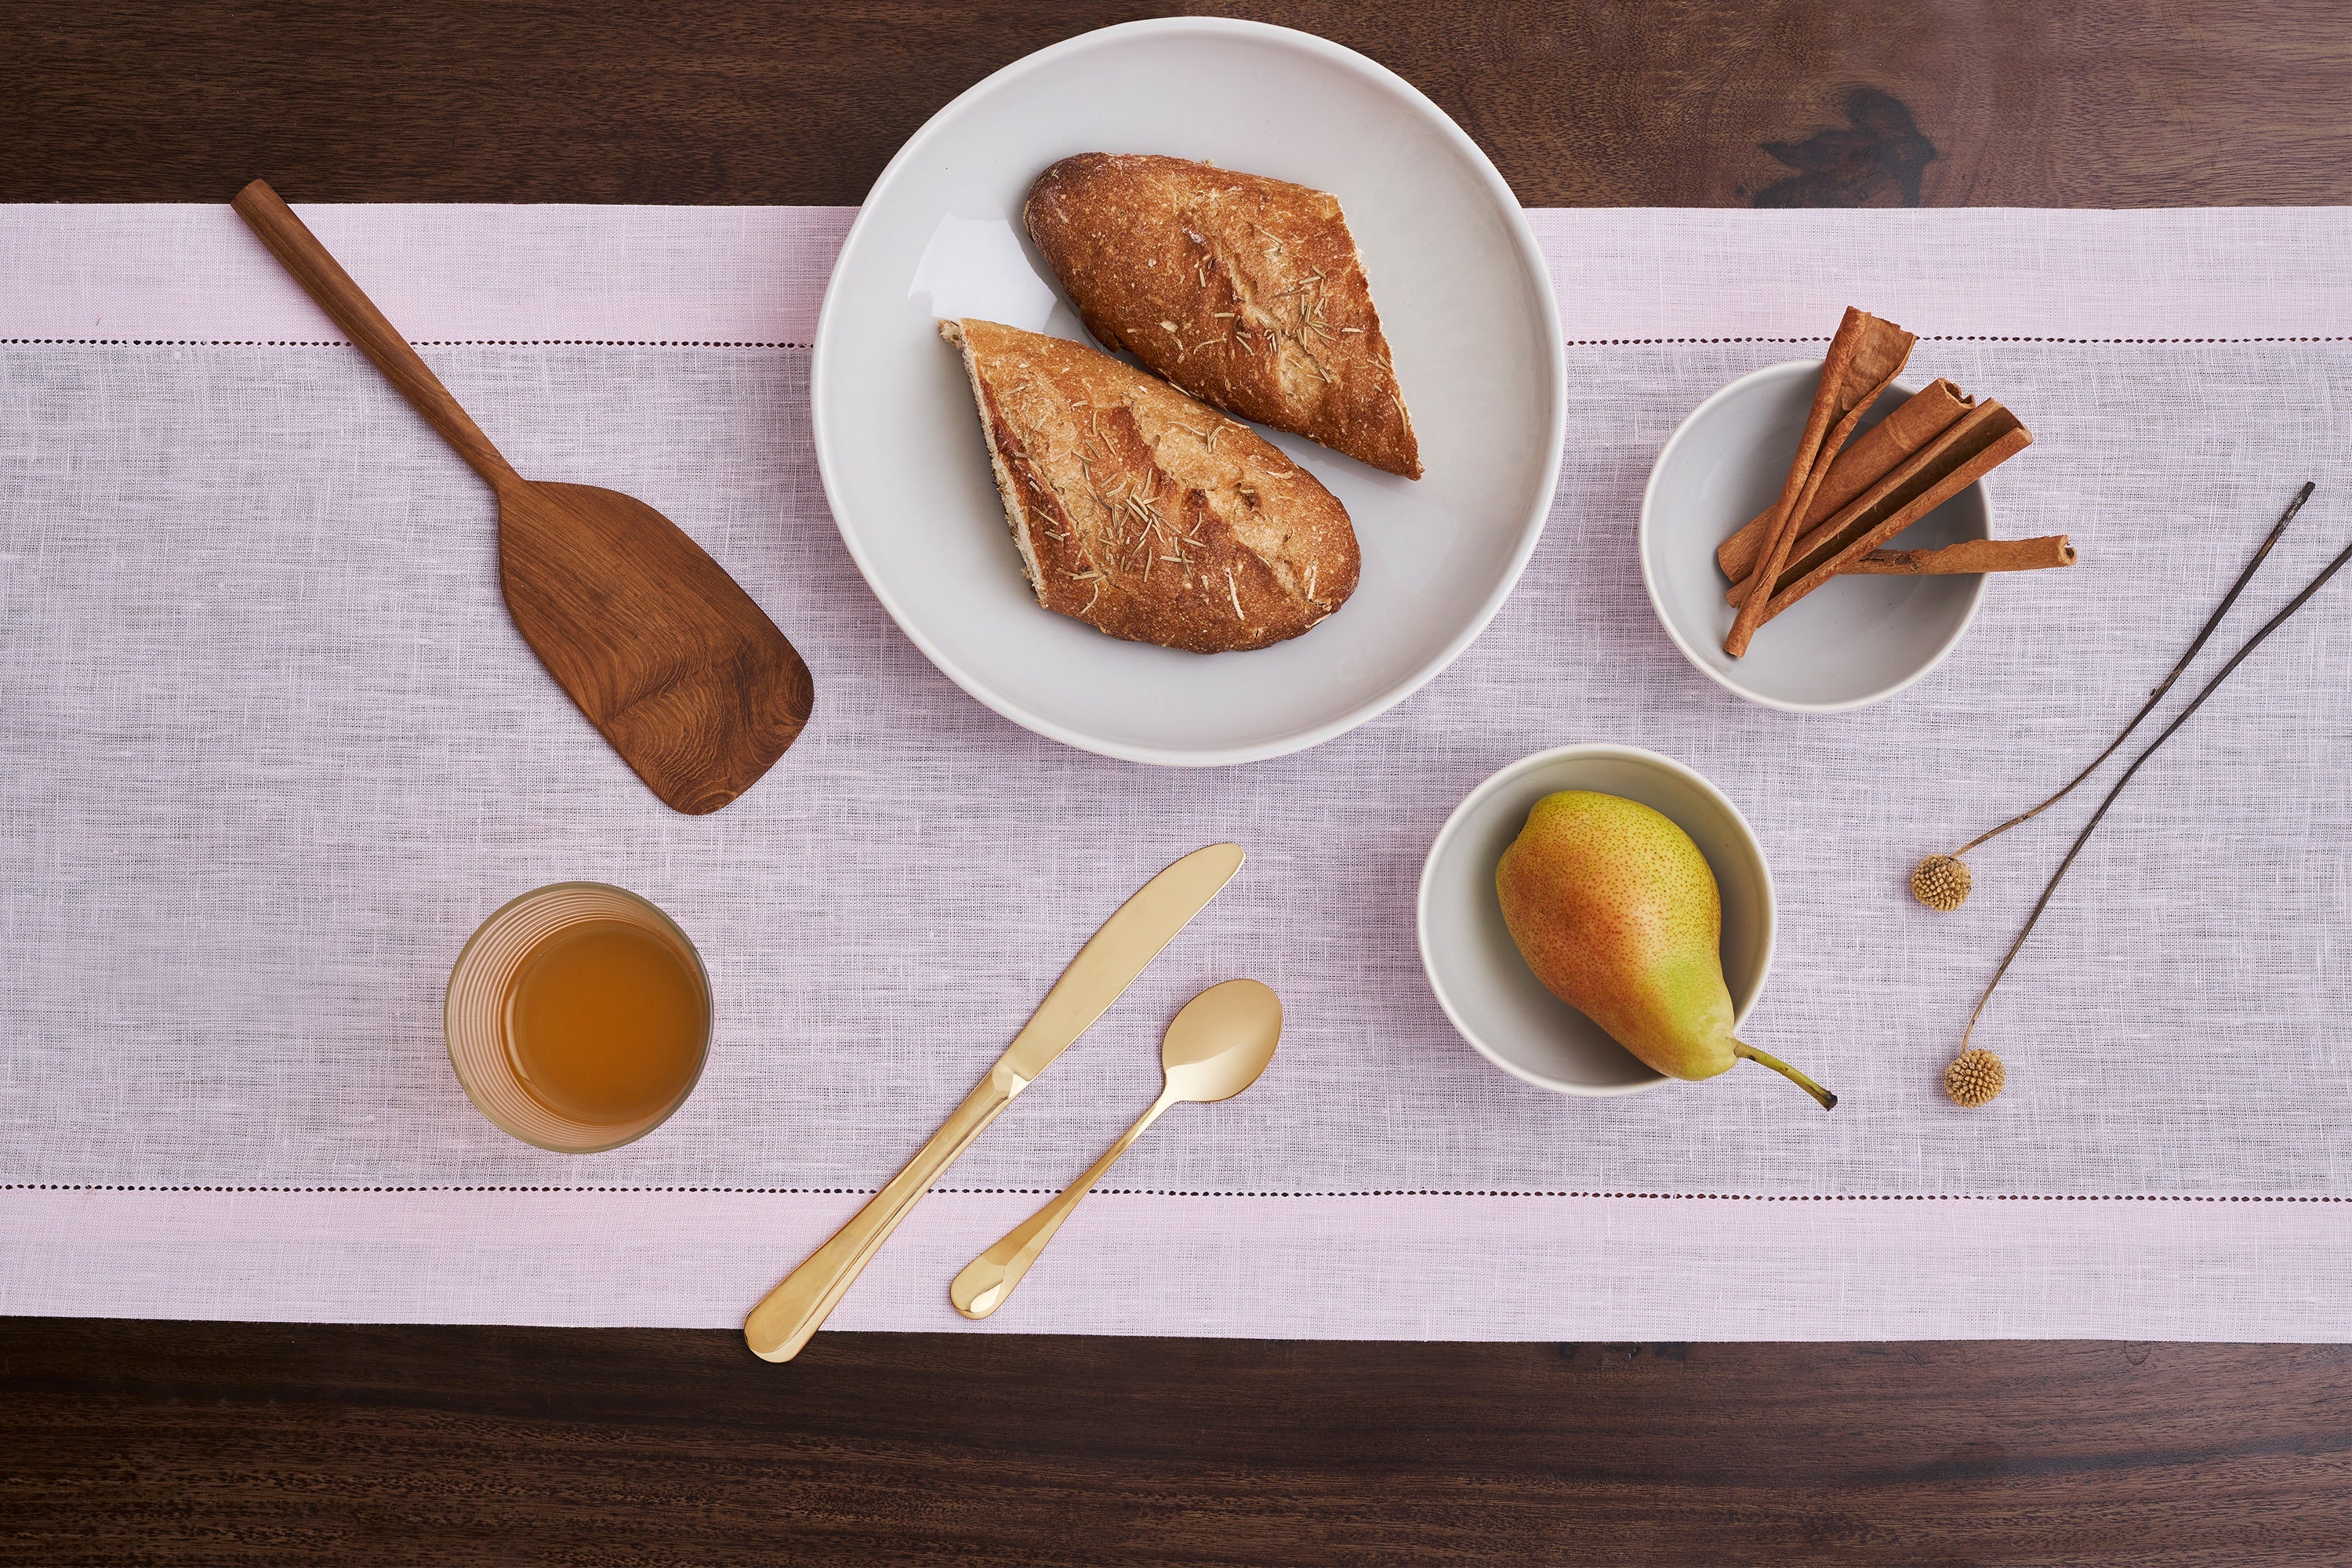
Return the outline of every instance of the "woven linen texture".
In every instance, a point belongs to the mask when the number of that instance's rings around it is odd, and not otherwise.
[[[1764,342],[1579,342],[1570,350],[1570,436],[1549,530],[1518,590],[1480,642],[1419,695],[1351,735],[1299,756],[1209,773],[1158,770],[1073,752],[998,719],[931,668],[873,601],[832,527],[809,448],[803,348],[446,345],[426,355],[520,469],[641,495],[705,543],[795,639],[819,683],[814,722],[764,783],[713,818],[671,815],[619,763],[533,661],[499,601],[490,495],[347,346],[16,344],[0,348],[0,1183],[245,1186],[518,1185],[874,1188],[992,1060],[1094,925],[1167,859],[1226,837],[1251,850],[1243,876],[949,1176],[951,1188],[1055,1189],[1156,1092],[1158,1030],[1197,988],[1250,973],[1283,993],[1290,1027],[1272,1071],[1243,1099],[1173,1114],[1121,1164],[1115,1186],[1167,1193],[1470,1192],[2352,1195],[2347,824],[2352,813],[2352,584],[2336,583],[2256,655],[2136,782],[2073,872],[1978,1032],[2009,1063],[2009,1091],[1987,1112],[1957,1110],[1937,1086],[1969,1007],[2098,788],[1975,854],[1976,895],[1951,917],[1909,900],[1909,868],[2039,798],[2099,749],[2177,656],[2297,482],[2319,494],[2154,726],[2352,533],[2352,343],[1979,342],[1927,338],[1910,365],[2018,409],[2038,443],[1990,480],[1998,532],[2072,534],[2082,566],[1996,580],[1975,629],[1937,673],[1892,702],[1852,715],[1793,716],[1744,704],[1685,665],[1654,621],[1632,550],[1640,487],[1665,435],[1715,387],[1808,346]],[[1530,750],[1585,739],[1647,745],[1699,769],[1739,804],[1767,847],[1780,890],[1779,960],[1746,1033],[1841,1091],[1832,1116],[1762,1070],[1606,1102],[1559,1099],[1503,1077],[1453,1034],[1421,977],[1411,918],[1421,858],[1446,814],[1482,776]],[[719,1031],[700,1089],[667,1127],[625,1151],[562,1158],[507,1140],[463,1100],[440,1044],[441,984],[467,934],[514,893],[567,877],[615,881],[661,903],[700,945],[717,988]]]

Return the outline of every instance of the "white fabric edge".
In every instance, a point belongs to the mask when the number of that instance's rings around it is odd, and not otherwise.
[[[299,204],[295,209],[394,325],[414,342],[597,342],[811,343],[824,285],[856,209],[551,205]],[[0,262],[12,285],[0,298],[0,341],[343,342],[346,339],[226,204],[0,205]],[[502,267],[501,257],[530,254],[529,268]]]
[[[2160,339],[2337,336],[2352,332],[2352,208],[2243,207],[2111,211],[1997,208],[1761,212],[1740,209],[1535,209],[1528,216],[1550,264],[1568,339],[1827,338],[1844,305],[1856,303],[1930,336]],[[298,210],[404,332],[417,342],[594,341],[808,343],[824,284],[856,209],[453,205],[301,205]],[[0,296],[0,340],[339,342],[341,337],[224,205],[0,205],[0,253],[12,286]],[[510,279],[496,258],[529,250],[533,280]],[[1708,258],[1742,256],[1741,275],[1727,278]]]
[[[2094,1338],[2323,1342],[2352,1342],[2352,1295],[2342,1285],[2352,1247],[2352,1204],[2228,1200],[1839,1199],[1446,1195],[1235,1196],[1100,1194],[1084,1205],[1012,1301],[986,1324],[966,1323],[946,1303],[945,1284],[966,1261],[1043,1201],[1035,1194],[945,1192],[920,1204],[830,1320],[834,1330],[944,1331],[1388,1340],[1707,1341]],[[0,1193],[0,1313],[203,1320],[727,1328],[863,1201],[862,1194],[638,1191],[184,1192],[20,1189]],[[1452,1304],[1475,1296],[1482,1310],[1467,1320]],[[1124,1302],[1115,1321],[1086,1303]]]

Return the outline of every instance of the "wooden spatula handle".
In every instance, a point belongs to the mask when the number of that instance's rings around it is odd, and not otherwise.
[[[233,207],[299,282],[405,398],[478,473],[498,489],[519,482],[511,468],[405,340],[266,182],[256,179],[234,197]]]

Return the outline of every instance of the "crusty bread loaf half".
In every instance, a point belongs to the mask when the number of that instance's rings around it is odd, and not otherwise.
[[[1241,416],[1300,435],[1386,471],[1418,479],[1423,471],[1416,440],[1357,247],[1336,197],[1310,188],[1171,157],[1096,153],[1065,158],[1037,177],[1025,202],[1025,226],[1093,335],[1108,348],[1127,351],[1185,392]]]
[[[1024,570],[1043,607],[1086,621],[1113,637],[1205,654],[1258,647],[1302,635],[1338,608],[1353,593],[1360,571],[1358,543],[1345,509],[1323,486],[1256,433],[1127,364],[1082,344],[977,320],[941,321],[942,337],[961,349],[1002,500]]]

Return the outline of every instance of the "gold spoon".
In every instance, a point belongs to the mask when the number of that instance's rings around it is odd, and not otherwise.
[[[1149,1109],[1074,1183],[964,1268],[950,1285],[950,1300],[968,1319],[984,1319],[1001,1307],[1076,1205],[1153,1121],[1177,1102],[1212,1103],[1235,1097],[1253,1084],[1267,1067],[1280,1038],[1283,1018],[1279,999],[1270,988],[1255,980],[1236,979],[1213,986],[1191,1000],[1171,1021],[1163,1039],[1164,1089]]]

